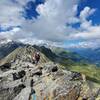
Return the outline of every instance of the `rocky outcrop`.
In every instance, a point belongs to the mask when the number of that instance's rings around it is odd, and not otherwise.
[[[32,61],[31,55],[34,53],[34,48],[30,47],[26,47],[24,48],[19,48],[16,50],[11,54],[6,57],[2,64],[1,64],[3,68],[5,68],[5,66],[3,66],[6,63],[11,63],[10,68],[5,71],[3,70],[0,71],[0,100],[77,100],[80,98],[84,99],[84,95],[87,95],[84,93],[86,93],[90,94],[83,89],[85,88],[84,81],[82,80],[82,76],[80,73],[74,72],[69,71],[61,69],[61,66],[58,64],[56,64],[48,59],[46,56],[41,53],[40,54],[41,58],[39,63],[37,64],[39,65],[35,65]],[[92,96],[90,95],[87,97],[89,98]],[[86,88],[88,89],[89,87],[87,86]],[[96,97],[94,96],[93,96],[94,98]]]
[[[19,85],[14,87],[2,88],[0,88],[0,100],[13,100],[13,98],[19,94],[23,88],[24,88],[26,87],[22,84]],[[20,98],[20,100],[21,100],[21,99]]]
[[[51,69],[56,67],[55,66],[55,65],[51,63],[46,63],[44,66],[43,70],[41,71],[43,71],[43,75],[39,77],[39,81],[34,82],[33,87],[36,92],[35,91],[35,95],[37,99],[37,100],[41,100],[42,97],[43,99],[44,100],[49,100],[47,99],[54,100],[77,100],[78,96],[79,97],[81,86],[81,82],[79,82],[72,80],[72,72],[68,71],[64,72],[64,71],[58,68],[59,69],[53,72],[52,71]],[[33,80],[35,81],[35,76],[33,76]],[[56,65],[56,66],[60,67],[57,65]]]

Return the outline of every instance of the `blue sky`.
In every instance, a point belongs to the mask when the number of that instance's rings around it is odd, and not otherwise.
[[[0,0],[0,9],[2,9],[0,13],[0,37],[23,42],[25,43],[29,43],[34,44],[34,43],[38,44],[45,43],[51,44],[56,46],[60,46],[68,48],[95,48],[99,47],[100,41],[100,1],[98,0]]]

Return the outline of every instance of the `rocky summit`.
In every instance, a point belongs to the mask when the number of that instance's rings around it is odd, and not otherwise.
[[[12,52],[10,54],[0,61],[0,100],[100,100],[100,90],[99,86],[96,85],[96,88],[95,85],[91,82],[89,85],[89,81],[86,80],[85,75],[81,74],[82,73],[73,72],[66,70],[62,69],[62,67],[61,65],[50,60],[46,55],[41,52],[40,53],[40,60],[38,64],[36,66],[32,60],[32,56],[37,49],[31,46],[27,46],[23,47],[20,47],[15,50]],[[91,83],[92,87],[94,85],[93,90],[90,86]]]

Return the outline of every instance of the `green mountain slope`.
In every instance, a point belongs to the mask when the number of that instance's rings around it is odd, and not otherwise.
[[[66,59],[62,59],[60,63],[65,66],[66,66],[65,69],[68,69],[72,71],[79,72],[86,75],[87,79],[91,80],[92,81],[100,83],[100,68],[93,64],[89,63],[88,63],[87,59],[86,59],[83,57],[82,57],[78,54],[74,52],[71,52],[67,50],[60,48],[52,48],[52,51],[58,55],[60,56],[58,57],[64,58]]]

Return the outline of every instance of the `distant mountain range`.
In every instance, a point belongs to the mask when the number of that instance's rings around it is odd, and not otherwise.
[[[55,58],[55,54],[57,56],[61,56],[59,57],[65,59],[69,60],[76,62],[82,62],[95,64],[99,66],[100,64],[100,48],[96,49],[89,49],[91,48],[87,49],[89,48],[85,49],[87,48],[83,49],[76,49],[78,48],[70,49],[72,48],[68,49],[57,47],[52,46],[50,47],[46,47],[42,45],[43,46],[39,46],[33,45],[34,46],[43,52],[44,52],[49,56],[51,57],[49,58],[53,57],[51,58]],[[0,42],[0,58],[1,60],[4,56],[5,57],[14,50],[19,47],[27,46],[29,44],[24,44],[22,43],[9,40],[2,39]],[[55,53],[53,54],[50,53]],[[54,57],[53,56],[54,54]]]
[[[0,41],[0,59],[2,59],[2,58],[7,56],[7,55],[17,48],[21,46],[24,46],[24,44],[18,42],[10,41]]]
[[[5,43],[1,45],[0,46],[0,60],[1,58],[0,62],[2,63],[4,59],[4,62],[9,61],[9,59],[13,58],[11,57],[16,57],[16,53],[17,55],[20,51],[20,49],[18,48],[32,47],[39,51],[46,56],[46,60],[49,59],[47,60],[51,61],[55,63],[58,63],[63,66],[64,66],[64,70],[65,69],[78,72],[86,74],[86,77],[87,75],[89,79],[94,81],[96,82],[100,82],[100,73],[98,69],[94,64],[93,61],[91,65],[90,60],[88,60],[89,55],[88,57],[87,55],[87,59],[85,56],[82,55],[85,54],[85,55],[89,53],[86,53],[90,51],[87,50],[87,52],[80,51],[80,52],[76,50],[75,51],[71,50],[71,51],[61,48],[57,47],[50,47],[48,48],[44,46],[31,45],[27,44],[20,43],[18,42],[11,41],[6,43]],[[98,48],[96,51],[98,51],[98,54],[99,52]],[[81,54],[82,53],[84,54]],[[44,62],[44,59],[43,60]],[[95,63],[95,60],[94,61]]]
[[[100,48],[93,49],[89,48],[83,48],[85,49],[81,48],[83,49],[77,48],[79,49],[76,48],[72,49],[68,49],[73,52],[74,51],[75,52],[86,59],[87,59],[88,62],[95,64],[98,66],[100,66]]]
[[[59,62],[65,64],[66,65],[68,65],[66,64],[71,65],[78,62],[85,62],[86,64],[87,60],[85,59],[83,59],[85,58],[79,55],[79,54],[75,52],[71,52],[66,50],[62,48],[57,47],[53,47],[47,48],[49,47],[41,46],[33,45],[33,47],[34,47],[43,53],[51,60],[55,62]],[[0,59],[4,58],[5,57],[9,54],[16,49],[20,47],[29,46],[29,44],[25,44],[18,42],[13,41],[9,41],[8,42],[4,42],[3,44],[3,41],[1,45],[0,46]]]

